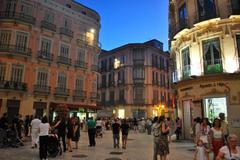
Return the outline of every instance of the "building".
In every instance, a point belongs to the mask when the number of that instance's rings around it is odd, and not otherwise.
[[[171,98],[169,78],[169,53],[163,51],[163,43],[156,40],[152,40],[144,43],[131,43],[109,51],[102,51],[99,57],[99,67],[101,75],[98,79],[99,94],[101,98],[100,104],[104,110],[109,116],[113,116],[121,118],[130,117],[134,117],[139,118],[156,116],[162,114],[167,114],[173,112]]]
[[[100,17],[98,13],[74,1],[68,0],[0,0],[0,73],[0,114],[7,112],[10,120],[16,114],[29,115],[36,114],[41,116],[45,113],[51,117],[56,115],[57,111],[63,110],[77,113],[82,118],[96,111],[97,87],[97,54],[100,50],[98,41],[100,25]]]
[[[174,70],[172,76],[177,99],[178,115],[183,119],[184,129],[184,138],[190,138],[189,129],[193,121],[193,118],[200,117],[207,117],[211,121],[218,116],[220,112],[226,113],[225,114],[229,123],[230,132],[240,134],[240,120],[239,116],[240,108],[240,37],[240,0],[192,0],[188,1],[184,0],[171,0],[169,5],[170,29],[169,35],[171,42],[171,57]]]

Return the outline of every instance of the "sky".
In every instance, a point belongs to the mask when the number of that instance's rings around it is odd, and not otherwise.
[[[82,4],[96,11],[100,14],[101,20],[100,38],[99,40],[102,45],[102,49],[106,50],[110,50],[121,46],[130,43],[141,43],[153,39],[157,39],[164,43],[164,50],[168,50],[168,0],[75,0]]]

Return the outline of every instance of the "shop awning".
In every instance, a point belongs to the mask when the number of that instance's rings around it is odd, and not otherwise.
[[[87,109],[100,110],[102,109],[98,106],[92,105],[88,105],[76,104],[62,103],[51,102],[50,105],[50,107],[55,108],[62,106],[65,106],[69,109],[77,109],[82,108]]]

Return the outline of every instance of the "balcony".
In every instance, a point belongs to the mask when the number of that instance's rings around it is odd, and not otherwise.
[[[133,102],[135,105],[144,105],[145,103],[145,99],[141,98],[137,98],[139,99],[134,99]]]
[[[74,90],[74,91],[73,95],[74,99],[85,99],[86,97],[86,91],[80,90]]]
[[[144,84],[145,79],[143,78],[134,78],[133,81],[134,84]]]
[[[118,80],[118,85],[120,86],[125,84],[125,80],[124,79],[120,80],[122,79]]]
[[[67,96],[65,97],[69,96],[70,90],[66,88],[58,87],[56,87],[55,90],[55,96]]]
[[[115,81],[110,81],[108,85],[110,87],[115,87]]]
[[[91,100],[97,100],[98,98],[97,92],[91,92]]]
[[[124,99],[120,99],[115,103],[119,104],[123,104],[122,105],[126,104],[126,100]]]
[[[6,21],[10,20],[19,21],[25,23],[27,23],[33,25],[35,24],[36,20],[33,16],[27,15],[23,13],[14,12],[10,12],[6,11],[4,12],[0,12],[0,21],[5,21],[6,19]]]
[[[87,69],[87,63],[86,62],[77,60],[76,62],[75,60],[75,66],[76,68]]]
[[[71,63],[71,59],[63,56],[58,56],[57,61],[57,63],[66,64],[64,65],[69,65],[70,67]]]
[[[38,58],[41,59],[49,61],[53,61],[53,57],[54,55],[49,52],[41,50],[39,51],[38,52]]]
[[[27,84],[22,82],[7,81],[1,81],[0,84],[0,89],[8,90],[21,91],[27,91]]]
[[[98,65],[92,65],[91,68],[92,71],[97,72],[98,72]]]
[[[0,44],[0,52],[8,52],[8,54],[10,54],[18,56],[31,57],[32,52],[31,48],[30,48],[19,46],[7,44]]]
[[[143,66],[144,64],[144,59],[133,59],[133,65],[136,66],[140,65]]]
[[[35,94],[48,95],[50,94],[51,87],[46,85],[34,85],[34,92]]]
[[[183,79],[186,79],[190,77],[191,75],[191,66],[189,65],[185,65],[184,67],[183,65],[182,73]]]
[[[152,101],[153,104],[158,104],[159,103],[159,99],[155,98],[153,98]]]
[[[223,72],[222,59],[217,59],[213,60],[210,60],[204,61],[204,73],[207,74],[221,73]]]
[[[42,20],[41,23],[41,28],[44,28],[54,32],[56,32],[56,25],[52,23],[48,22],[44,20]]]
[[[194,24],[204,21],[216,18],[218,17],[216,14],[216,12],[215,14],[213,10],[211,14],[209,11],[206,15],[201,16],[200,17],[198,12],[195,12],[195,14],[193,22]]]
[[[69,37],[73,38],[73,31],[70,30],[70,29],[63,27],[61,27],[60,30],[60,34],[62,34]]]

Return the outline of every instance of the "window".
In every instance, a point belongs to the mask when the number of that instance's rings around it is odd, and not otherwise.
[[[32,8],[33,8],[31,4],[23,3],[21,7],[21,13],[25,14],[23,15],[27,15],[31,16],[32,14]]]
[[[134,68],[133,71],[133,78],[136,79],[144,79],[144,68]]]
[[[59,73],[58,76],[58,83],[57,83],[59,88],[65,89],[66,87],[67,89],[67,77],[65,73]]]
[[[232,0],[232,14],[237,15],[239,15],[240,13],[240,1],[238,0]]]
[[[103,60],[101,62],[101,71],[107,71],[107,59]]]
[[[199,20],[202,21],[207,20],[213,18],[217,17],[216,16],[215,0],[198,0],[198,10]]]
[[[6,4],[4,9],[6,13],[7,14],[15,12],[16,5],[16,1],[11,1],[13,0],[9,1],[10,0],[6,1],[5,0]]]
[[[44,20],[48,22],[53,24],[54,22],[54,13],[50,11],[46,11],[44,16]]]
[[[68,46],[64,44],[62,44],[61,47],[60,51],[60,55],[61,57],[65,57],[68,58],[69,56],[69,46]]]
[[[164,60],[164,58],[162,57],[160,57],[160,69],[162,69],[163,70],[165,65]]]
[[[125,93],[124,90],[119,90],[119,100],[124,100],[125,99],[124,96]]]
[[[153,102],[154,104],[158,103],[159,99],[159,95],[158,90],[153,90]]]
[[[134,95],[135,99],[144,99],[144,88],[142,87],[135,87],[134,90]]]
[[[12,64],[14,65],[12,65],[11,77],[11,81],[14,82],[22,82],[23,74],[23,65]]]
[[[236,35],[237,46],[238,52],[238,58],[240,58],[240,35]]]
[[[203,41],[203,49],[205,60],[207,65],[219,64],[221,60],[221,55],[219,39],[218,38],[214,38],[214,39]]]
[[[70,19],[64,18],[63,22],[63,26],[66,28],[71,29],[72,21]]]
[[[6,66],[5,64],[0,64],[0,83],[1,83],[5,80]]]
[[[106,79],[106,75],[102,75],[102,87],[106,87],[107,80]]]
[[[106,99],[106,94],[107,93],[103,92],[101,94],[101,102],[104,103],[105,103]]]
[[[119,82],[123,83],[125,79],[125,71],[124,70],[120,70],[118,73],[118,82]]]
[[[114,102],[115,96],[115,95],[114,91],[110,91],[110,98],[109,96],[110,100],[109,98],[110,102]]]
[[[96,94],[97,90],[97,81],[95,80],[93,80],[92,85],[92,92],[95,92]]]
[[[82,77],[77,77],[75,87],[76,90],[81,91],[83,90],[84,82],[84,78]]]
[[[28,34],[23,32],[18,32],[17,30],[16,37],[16,45],[18,49],[19,50],[23,50],[24,51],[28,46]]]
[[[187,10],[185,2],[179,9],[179,23],[180,27],[179,25],[180,29],[183,29],[187,27]]]
[[[120,57],[120,63],[123,64],[125,63],[125,57],[126,56],[122,55]]]
[[[0,43],[1,47],[3,45],[9,45],[11,40],[11,31],[7,30],[0,30]]]
[[[135,48],[132,50],[133,54],[133,60],[143,60],[144,58],[144,49],[140,48]]]
[[[41,41],[41,51],[48,53],[52,52],[51,51],[51,40],[44,38],[42,38]]]
[[[209,40],[203,41],[203,52],[205,63],[204,62],[205,68],[204,66],[205,72],[206,73],[218,73],[223,71],[222,67],[221,58],[221,54],[219,38],[214,38]]]
[[[85,62],[86,60],[86,53],[85,49],[81,48],[78,48],[77,51],[77,61]]]
[[[190,69],[191,71],[190,64],[190,58],[189,51],[189,47],[186,48],[182,50],[182,65],[183,77],[186,78],[184,77],[189,77],[190,75]]]
[[[38,73],[37,74],[37,85],[42,86],[47,86],[48,82],[48,73],[47,69],[39,69]]]
[[[109,61],[108,65],[109,63],[108,68],[110,70],[114,68],[114,59],[116,58],[112,57],[111,57],[107,60]]]

